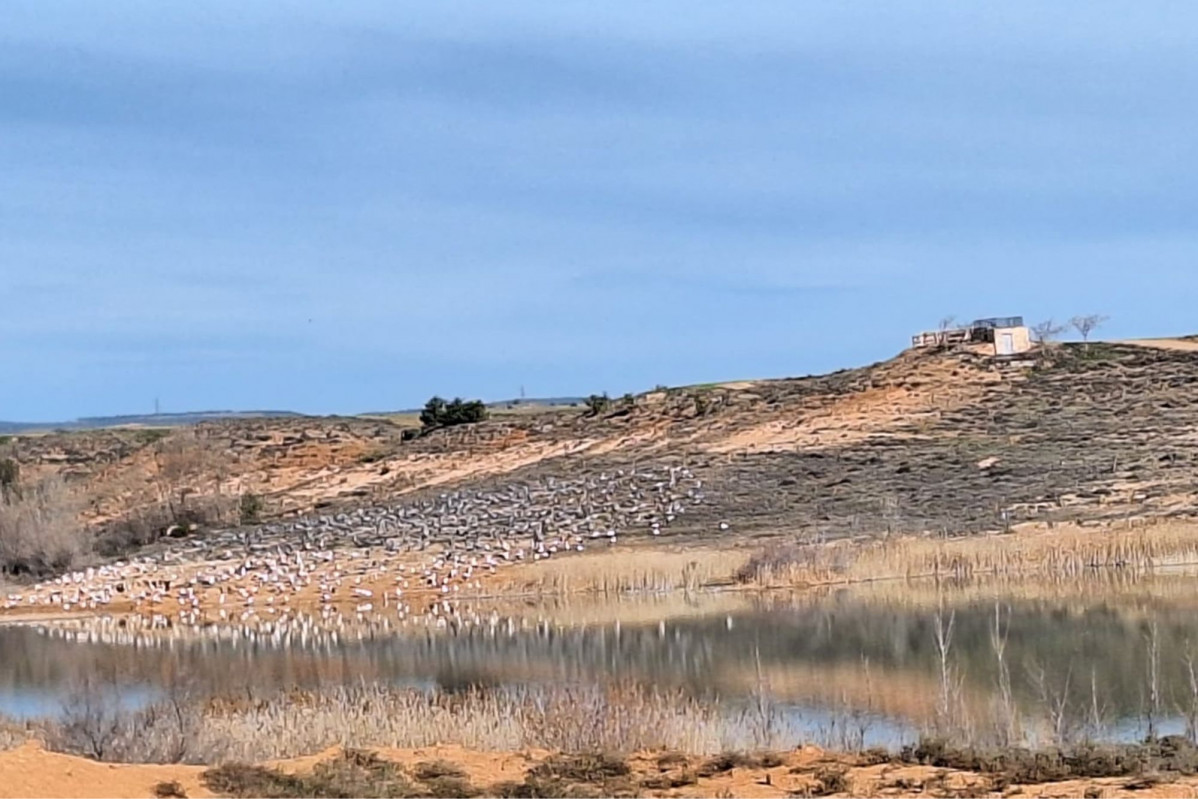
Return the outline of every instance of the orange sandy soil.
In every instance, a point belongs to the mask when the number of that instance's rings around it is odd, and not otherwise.
[[[1185,777],[1139,789],[1130,786],[1128,778],[1070,781],[1037,785],[1010,786],[1003,791],[993,790],[990,779],[982,775],[923,766],[895,765],[854,766],[851,758],[808,747],[782,755],[783,764],[772,768],[739,768],[707,778],[700,777],[695,784],[668,790],[641,789],[642,795],[681,797],[780,797],[816,795],[818,775],[828,769],[844,769],[849,791],[837,796],[942,796],[1111,797],[1198,797],[1198,778]],[[204,766],[124,764],[99,763],[82,758],[48,752],[34,741],[0,754],[0,797],[154,797],[157,783],[177,781],[188,797],[214,797],[203,785]],[[482,789],[503,781],[522,782],[527,771],[551,755],[543,751],[509,752],[478,752],[451,746],[406,750],[381,749],[376,754],[407,767],[423,761],[444,760],[462,767],[472,785]],[[321,761],[338,755],[335,749],[314,756],[263,764],[290,773],[306,773]],[[654,753],[641,753],[628,759],[634,780],[664,773]],[[690,757],[689,762],[669,766],[670,774],[698,766],[703,759]]]

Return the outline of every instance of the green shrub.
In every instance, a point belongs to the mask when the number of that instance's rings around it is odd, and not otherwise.
[[[241,496],[239,503],[239,511],[240,523],[243,525],[252,525],[260,523],[261,519],[261,514],[264,509],[264,504],[262,499],[259,495],[252,493],[246,493]]]
[[[465,401],[458,397],[448,402],[435,395],[426,404],[420,415],[421,424],[426,429],[451,426],[481,422],[487,418],[487,410],[485,404],[479,400]]]

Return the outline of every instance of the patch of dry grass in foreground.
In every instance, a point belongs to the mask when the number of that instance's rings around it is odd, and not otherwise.
[[[36,735],[36,731],[24,725],[0,718],[0,751],[11,749],[21,745]]]
[[[70,706],[62,720],[40,722],[35,730],[11,737],[14,744],[37,736],[52,750],[108,762],[181,763],[255,762],[308,755],[334,746],[412,748],[452,744],[480,751],[514,751],[528,748],[570,752],[593,751],[675,750],[700,754],[765,745],[762,729],[751,712],[677,693],[631,685],[571,687],[562,686],[540,690],[471,690],[460,693],[427,692],[379,685],[286,692],[259,699],[236,697],[201,700],[172,697],[137,712],[119,711],[93,694]]]

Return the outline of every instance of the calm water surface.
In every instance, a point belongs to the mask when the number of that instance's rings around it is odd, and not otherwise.
[[[1031,716],[1043,707],[1043,690],[1032,676],[1042,672],[1050,690],[1065,693],[1080,714],[1097,697],[1106,723],[1122,737],[1142,735],[1150,675],[1155,660],[1167,730],[1181,726],[1178,708],[1191,701],[1186,656],[1198,647],[1198,580],[1177,574],[1126,584],[1101,582],[1055,590],[1030,584],[967,588],[940,592],[929,586],[850,590],[790,597],[680,596],[548,604],[542,608],[463,605],[450,609],[454,621],[405,626],[379,616],[371,620],[324,618],[191,628],[162,623],[154,627],[119,618],[0,627],[0,713],[21,718],[55,714],[83,674],[119,674],[133,700],[153,695],[155,688],[181,674],[212,692],[257,691],[375,681],[430,690],[477,685],[599,684],[628,680],[736,703],[763,691],[786,712],[822,726],[837,714],[867,714],[885,739],[928,722],[935,710],[940,669],[935,633],[937,617],[952,629],[950,656],[966,706],[985,709],[995,696],[996,669],[991,640],[997,602],[1007,631],[1007,657],[1017,703]]]

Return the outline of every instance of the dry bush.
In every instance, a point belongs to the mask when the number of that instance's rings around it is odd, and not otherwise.
[[[641,779],[641,786],[652,790],[670,790],[697,784],[698,776],[695,772],[688,769],[684,769],[680,771],[646,776]]]
[[[777,583],[800,584],[807,582],[827,582],[847,573],[856,557],[856,552],[843,544],[778,543],[770,545],[755,553],[735,572],[735,579],[741,583],[773,584]]]
[[[1036,750],[1019,747],[991,748],[956,747],[941,739],[926,739],[904,749],[901,756],[904,760],[937,767],[995,775],[1007,784],[1031,784],[1079,779],[1107,778],[1159,773],[1188,774],[1198,773],[1198,750],[1193,743],[1180,736],[1167,736],[1158,740],[1137,744],[1080,745],[1064,749],[1054,748]]]
[[[180,783],[176,781],[161,781],[154,786],[154,795],[160,799],[187,799],[185,791]]]
[[[187,535],[195,530],[226,524],[237,518],[237,499],[231,496],[186,494],[183,500],[176,502],[161,501],[131,510],[121,517],[104,525],[96,535],[95,550],[99,555],[109,558],[121,558],[168,535]]]
[[[623,759],[604,754],[585,753],[553,756],[530,770],[525,779],[526,792],[520,795],[536,797],[580,797],[595,796],[610,797],[633,796],[638,793],[636,785],[630,777],[630,768]]]
[[[775,753],[764,753],[757,755],[736,751],[728,751],[711,758],[703,763],[698,770],[698,776],[709,777],[730,771],[736,768],[756,769],[761,768],[772,768],[783,764],[784,760]]]
[[[89,551],[89,535],[79,522],[80,498],[59,477],[50,477],[35,484],[4,492],[0,499],[0,572],[12,575],[42,576],[72,569]]]
[[[689,758],[686,754],[679,752],[673,751],[663,753],[657,757],[656,764],[659,769],[664,771],[677,767],[688,767],[690,762]]]
[[[0,751],[5,751],[20,746],[34,736],[34,731],[25,725],[0,717]]]
[[[414,777],[422,781],[434,780],[446,777],[462,778],[466,776],[465,772],[457,765],[444,760],[417,763],[412,772]]]
[[[102,673],[85,675],[72,689],[63,705],[61,716],[46,728],[46,745],[52,749],[108,762],[189,763],[204,762],[204,754],[196,747],[203,725],[203,707],[182,683],[167,685],[160,700],[136,709],[130,709],[120,698],[131,686],[124,683],[113,670]]]
[[[219,796],[240,797],[284,797],[300,796],[300,781],[296,778],[268,768],[237,763],[222,765],[205,771],[202,776],[203,784],[211,791]]]
[[[418,797],[473,797],[480,793],[462,776],[441,775],[421,779],[417,785],[407,777],[399,764],[381,758],[370,752],[348,749],[335,758],[318,763],[308,774],[287,774],[275,769],[241,764],[228,764],[205,771],[202,778],[206,787],[219,795],[238,797],[257,797],[287,799],[303,797],[366,797],[370,799],[406,799]]]
[[[815,775],[815,784],[812,795],[819,796],[828,796],[849,791],[849,783],[847,777],[847,769],[841,766],[826,766],[819,769]]]

